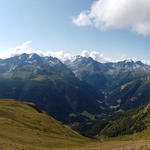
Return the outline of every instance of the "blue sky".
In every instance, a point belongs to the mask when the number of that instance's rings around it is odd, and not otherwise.
[[[141,32],[132,28],[136,27],[130,24],[126,26],[122,25],[118,26],[112,25],[103,30],[101,27],[97,27],[94,23],[81,25],[80,22],[73,23],[72,18],[78,19],[79,15],[84,11],[87,16],[93,21],[96,17],[95,16],[91,19],[90,17],[91,6],[93,6],[93,0],[1,0],[0,3],[0,52],[9,51],[13,48],[27,41],[32,41],[30,46],[34,49],[39,49],[43,51],[58,51],[62,50],[73,54],[80,54],[82,50],[86,50],[91,51],[95,50],[101,53],[106,57],[115,60],[135,57],[138,59],[150,60],[150,56],[149,52],[150,48],[150,39],[149,30],[144,29],[145,32]],[[110,24],[108,19],[106,23]],[[110,1],[108,0],[101,0],[104,1]],[[145,13],[149,16],[148,12]],[[122,7],[122,4],[119,5]],[[111,18],[115,18],[114,16]]]

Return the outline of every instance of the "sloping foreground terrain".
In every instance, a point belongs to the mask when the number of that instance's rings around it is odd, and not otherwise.
[[[136,134],[123,136],[112,138],[100,137],[96,140],[91,140],[87,138],[83,137],[68,127],[62,124],[46,114],[46,113],[39,110],[34,104],[30,103],[26,103],[14,100],[6,99],[1,99],[0,102],[0,150],[107,150],[112,149],[116,150],[137,149],[141,149],[145,150],[150,148],[150,130],[148,129],[145,130]],[[145,108],[145,112],[147,111]]]
[[[12,149],[10,150],[19,149],[25,149],[22,147],[24,147],[28,150],[32,149],[36,147],[59,148],[59,147],[64,148],[83,145],[84,144],[89,141],[88,139],[81,136],[77,133],[68,127],[62,124],[46,114],[46,113],[39,110],[34,104],[30,103],[24,103],[19,101],[13,100],[1,99],[0,102],[0,150],[5,149],[12,147]]]
[[[93,144],[93,143],[89,145],[88,142],[85,146],[81,146],[76,148],[72,147],[64,148],[48,148],[29,146],[21,144],[9,142],[4,142],[0,141],[0,149],[3,150],[149,150],[150,148],[150,141],[142,140],[138,140],[140,141],[113,141],[98,143]]]

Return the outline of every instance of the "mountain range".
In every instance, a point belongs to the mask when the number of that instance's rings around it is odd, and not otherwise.
[[[62,121],[62,122],[66,123],[74,121],[82,121],[90,118],[85,115],[89,113],[95,115],[103,112],[103,110],[98,108],[106,104],[100,103],[97,100],[103,99],[103,94],[97,91],[93,88],[87,83],[76,78],[73,72],[64,64],[56,58],[48,57],[41,57],[36,54],[32,54],[30,55],[26,54],[22,54],[22,55],[3,60],[0,60],[0,98],[12,98],[35,103],[41,109],[46,111],[58,120]]]
[[[136,108],[149,102],[150,100],[150,96],[149,92],[150,86],[150,65],[144,64],[140,61],[126,60],[118,62],[101,63],[94,60],[90,57],[85,57],[77,56],[72,60],[68,60],[62,63],[58,58],[40,56],[34,53],[32,54],[24,54],[16,56],[6,59],[0,59],[0,98],[11,98],[34,103],[41,109],[47,112],[52,116],[58,120],[62,122],[67,124],[71,124],[75,122],[81,122],[102,117],[102,116],[120,111],[124,111],[132,108]]]

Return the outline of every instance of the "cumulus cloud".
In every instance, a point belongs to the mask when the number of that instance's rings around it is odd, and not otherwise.
[[[50,56],[55,57],[59,59],[64,62],[66,60],[72,60],[74,56],[73,55],[69,53],[65,53],[65,52],[61,50],[61,51],[54,52],[52,51],[46,51],[48,52],[44,53],[44,56]]]
[[[81,56],[84,57],[90,57],[97,61],[102,62],[108,62],[113,61],[111,59],[104,57],[104,55],[97,51],[92,51],[90,52],[86,50],[84,50],[81,52]]]
[[[133,32],[135,32],[138,34],[145,35],[149,35],[150,33],[150,18],[149,20],[150,12],[150,1],[148,0],[96,0],[92,5],[90,10],[85,11],[81,12],[78,16],[72,19],[73,23],[79,26],[83,26],[90,25],[94,26],[100,29],[100,30],[115,29],[128,29]]]
[[[84,49],[81,53],[81,56],[84,57],[90,57],[90,55],[89,51],[85,50]]]
[[[87,12],[81,12],[77,18],[74,18],[73,16],[73,20],[72,20],[74,24],[77,24],[79,26],[91,25],[92,24],[90,18],[87,14],[89,13]]]
[[[36,53],[41,56],[50,56],[55,57],[59,59],[63,62],[67,60],[74,60],[75,56],[70,53],[65,53],[63,50],[59,51],[50,51],[36,50],[32,48],[31,48],[30,44],[32,43],[31,41],[27,41],[27,42],[22,43],[24,44],[19,45],[14,48],[13,48],[9,51],[3,52],[5,51],[1,52],[0,53],[0,58],[4,59],[7,58],[17,55],[21,55],[21,54],[25,53],[29,54]],[[88,52],[90,51],[84,50],[78,55],[81,55],[83,57],[91,57],[95,60],[97,61],[104,62],[110,61],[110,59],[104,57],[100,52],[94,51]]]
[[[27,54],[32,53],[35,51],[30,48],[29,47],[31,43],[31,41],[27,41],[25,42],[21,45],[16,46],[16,47],[11,49],[10,51],[6,51],[0,52],[0,58],[4,58],[2,59],[8,58],[13,56],[18,55],[25,53],[29,53]]]
[[[6,51],[0,52],[0,58],[5,59],[16,55],[20,55],[24,53],[30,54],[35,53],[41,56],[48,56],[55,57],[59,59],[63,62],[67,60],[69,60],[73,61],[75,58],[75,56],[70,53],[67,53],[62,50],[60,51],[50,51],[36,50],[32,48],[31,48],[30,44],[32,43],[31,41],[27,41],[20,45],[16,46],[16,47],[11,49],[10,51]],[[98,51],[94,51],[93,49],[93,51],[83,50],[79,55],[83,57],[88,57],[86,58],[90,57],[97,61],[102,63],[107,62],[116,62],[121,61],[127,59],[131,60],[132,59],[133,61],[137,61],[138,59],[134,57],[133,58],[129,58],[126,56],[125,55],[122,59],[118,60],[113,60],[104,56],[103,54]],[[150,64],[150,61],[146,61],[143,59],[141,60],[143,63]]]

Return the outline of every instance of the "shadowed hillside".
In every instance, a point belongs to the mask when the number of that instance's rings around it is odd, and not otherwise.
[[[111,116],[109,116],[103,117],[97,120],[90,121],[83,123],[82,123],[78,126],[74,127],[76,130],[85,136],[92,137],[96,136],[115,137],[125,135],[131,135],[135,133],[136,133],[150,129],[150,103],[146,105],[139,108],[130,110],[125,112],[119,112]]]

